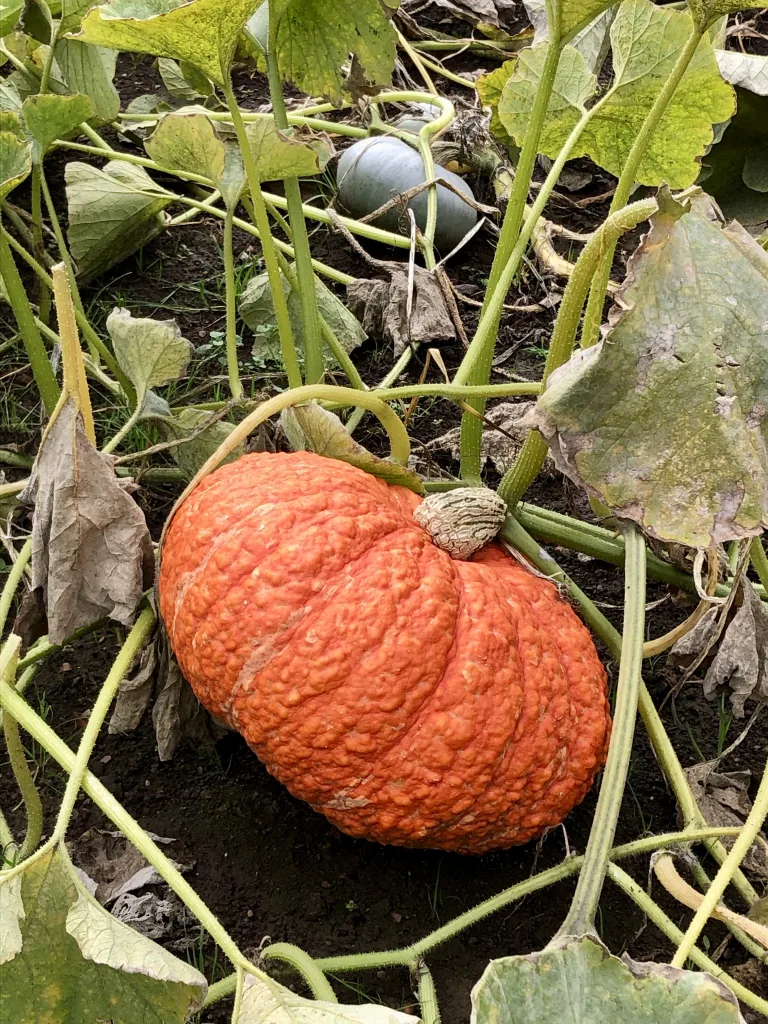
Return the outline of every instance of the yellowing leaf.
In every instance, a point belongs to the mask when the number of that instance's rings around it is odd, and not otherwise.
[[[193,350],[189,341],[182,336],[175,320],[160,321],[149,318],[134,318],[127,309],[114,309],[107,319],[107,329],[112,340],[116,358],[121,368],[136,388],[138,407],[142,407],[148,390],[179,378],[185,371]]]
[[[260,182],[317,174],[320,169],[318,154],[314,149],[278,130],[272,117],[266,117],[247,124],[246,133],[255,161]]]
[[[708,26],[719,17],[733,13],[737,11],[751,9],[762,9],[763,5],[757,0],[687,0],[689,9],[697,22],[703,26]]]
[[[172,58],[189,63],[219,85],[227,81],[239,34],[249,16],[258,5],[259,0],[190,0],[180,3],[176,0],[113,0],[112,3],[93,8],[83,18],[78,38],[90,43],[126,51],[146,53]]]
[[[759,268],[766,255],[745,232],[736,237],[713,220],[711,202],[702,198],[688,214],[667,196],[653,221],[651,230],[632,259],[618,315],[603,343],[581,352],[553,375],[537,406],[537,425],[546,438],[559,467],[622,517],[633,520],[658,539],[700,548],[760,533],[768,524],[768,281]]]
[[[95,1024],[112,1021],[124,1024],[183,1024],[201,1004],[207,989],[206,980],[196,969],[113,917],[88,894],[79,881],[63,847],[58,846],[32,859],[22,872],[9,880],[0,880],[0,936],[6,936],[0,947],[0,1019],[15,1024],[39,1024],[44,1021]]]
[[[62,96],[50,93],[33,95],[27,98],[22,105],[22,116],[27,130],[33,139],[32,159],[39,163],[55,139],[66,136],[82,122],[87,121],[93,112],[91,101],[86,96],[80,95]]]
[[[489,128],[494,137],[510,151],[517,150],[514,140],[506,129],[499,116],[499,104],[504,86],[514,72],[516,60],[511,58],[493,71],[480,75],[477,79],[475,84],[479,99],[482,105],[490,109],[491,115]]]
[[[471,1024],[580,1024],[673,1024],[744,1024],[736,998],[727,987],[709,974],[675,969],[666,964],[638,963],[612,955],[598,938],[566,936],[543,951],[525,956],[513,956],[491,961],[473,990]]]
[[[284,0],[269,0],[269,20],[275,24],[278,69],[283,79],[291,81],[308,94],[326,96],[339,103],[344,96],[342,68],[351,53],[355,55],[369,83],[380,86],[389,84],[395,60],[396,36],[385,11],[386,6],[377,0]],[[396,0],[385,5],[394,8],[398,5]]]
[[[116,67],[117,51],[86,44],[71,38],[62,38],[57,44],[55,50],[56,62],[65,78],[70,92],[86,95],[91,101],[94,116],[102,123],[109,123],[117,117],[120,107],[120,100],[113,82]]]
[[[31,147],[29,143],[22,141],[14,131],[0,130],[0,200],[4,199],[31,171]]]

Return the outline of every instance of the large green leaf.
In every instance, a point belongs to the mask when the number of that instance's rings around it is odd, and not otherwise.
[[[32,157],[34,162],[41,162],[45,154],[55,140],[67,136],[82,122],[87,121],[93,112],[91,101],[87,96],[81,95],[61,96],[48,93],[27,97],[22,106],[22,115],[27,131],[33,140]]]
[[[639,963],[613,956],[597,938],[568,936],[543,951],[525,956],[514,956],[491,961],[473,990],[471,1024],[604,1024],[744,1024],[735,996],[724,985],[709,974],[680,970],[665,964]]]
[[[614,81],[605,96],[596,104],[571,157],[587,156],[618,177],[648,112],[665,83],[690,34],[692,24],[690,14],[657,7],[648,0],[625,0],[619,9],[610,31],[613,55]],[[699,172],[699,159],[713,139],[713,125],[729,120],[735,109],[734,91],[721,77],[708,35],[704,37],[649,142],[637,172],[638,183],[655,186],[665,182],[678,189],[692,185]],[[551,105],[552,124],[545,124],[540,151],[553,158],[558,155],[565,135],[576,125],[583,111],[571,94],[573,90],[583,104],[586,99],[581,88],[583,71],[577,71],[572,57],[559,73],[560,87]],[[526,131],[532,102],[540,76],[541,59],[523,61],[521,53],[517,70],[504,88],[498,114],[508,131],[520,142]],[[578,74],[575,86],[567,78],[568,68]]]
[[[318,151],[277,129],[273,118],[266,117],[247,124],[246,133],[255,161],[260,181],[269,181],[317,174],[321,169]]]
[[[160,418],[161,425],[168,440],[182,440],[181,444],[175,446],[170,450],[172,456],[187,479],[191,479],[202,466],[227,438],[234,428],[234,424],[222,419],[214,419],[211,413],[192,408],[184,408],[174,415]],[[243,444],[237,446],[224,462],[233,461],[244,453]]]
[[[88,42],[121,50],[146,53],[173,58],[191,64],[220,86],[227,80],[240,31],[260,0],[188,0],[180,3],[176,0],[113,0],[112,3],[92,8],[83,19],[78,37]]]
[[[11,32],[19,19],[24,4],[23,0],[7,0],[5,4],[0,4],[0,37],[4,36]]]
[[[90,99],[94,114],[101,123],[110,123],[117,117],[120,107],[120,100],[113,82],[116,67],[117,51],[101,47],[89,45],[72,38],[64,38],[59,41],[55,49],[56,60],[71,92],[84,94]]]
[[[559,467],[622,517],[633,520],[657,538],[698,548],[759,533],[768,523],[768,282],[760,270],[766,255],[738,225],[723,230],[708,199],[700,198],[690,212],[663,194],[659,213],[653,218],[651,230],[633,257],[609,333],[601,344],[581,352],[553,376],[537,407],[537,422]]]
[[[110,915],[82,886],[63,847],[58,846],[33,859],[21,873],[6,881],[0,875],[0,1019],[15,1024],[41,1024],[47,1022],[98,1024],[111,1020],[123,1024],[183,1024],[200,1005],[207,989],[205,978],[191,966]]]
[[[160,321],[149,318],[134,318],[128,310],[117,308],[107,317],[107,329],[111,337],[116,358],[122,370],[135,386],[139,409],[143,406],[148,390],[177,379],[184,373],[193,351],[191,343],[182,336],[175,320]]]
[[[0,130],[0,202],[31,172],[31,145],[20,139],[15,131]]]
[[[278,69],[283,79],[291,81],[308,94],[327,96],[337,103],[344,97],[342,68],[351,53],[355,55],[367,81],[373,85],[385,86],[389,83],[395,61],[396,37],[385,8],[395,9],[400,0],[334,0],[333,4],[325,0],[269,0],[269,18],[275,25]]]
[[[102,170],[80,162],[71,162],[66,166],[65,177],[68,206],[68,238],[71,252],[78,266],[79,275],[85,279],[114,265],[135,252],[163,229],[158,215],[173,200],[161,192],[142,168],[119,161],[111,161]]]
[[[268,982],[252,975],[246,975],[239,1010],[231,1024],[419,1024],[418,1019],[402,1012],[393,1010],[381,1005],[366,1004],[358,1005],[343,1005],[304,998],[273,982]]]

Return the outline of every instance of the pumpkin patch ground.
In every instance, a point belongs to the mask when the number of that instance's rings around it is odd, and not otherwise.
[[[0,857],[0,1024],[571,1024],[768,1024],[768,469],[768,211],[766,181],[768,15],[744,0],[690,0],[685,10],[639,0],[534,3],[503,0],[188,0],[70,9],[38,0],[0,9]],[[368,151],[380,156],[360,166],[341,153]]]

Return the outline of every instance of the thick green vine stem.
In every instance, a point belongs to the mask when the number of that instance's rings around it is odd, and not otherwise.
[[[752,565],[760,580],[762,586],[768,591],[768,557],[765,550],[760,536],[756,536],[752,541],[750,548],[750,557]]]
[[[289,387],[296,387],[302,384],[288,311],[267,212],[254,157],[247,137],[243,120],[229,79],[223,89],[237,137],[246,173],[257,229],[259,234],[271,291],[280,342],[283,367],[288,377]]]
[[[608,864],[607,876],[630,897],[650,920],[675,944],[679,945],[683,939],[683,933],[632,877],[615,863]],[[761,998],[727,974],[701,950],[694,946],[690,952],[689,959],[702,969],[710,973],[728,986],[737,998],[752,1008],[764,1014],[768,1014],[768,1000]]]
[[[438,1003],[436,989],[431,972],[424,959],[420,956],[412,966],[412,973],[416,979],[416,986],[421,1012],[421,1017],[423,1024],[441,1024],[441,1016]]]
[[[495,301],[498,288],[503,279],[507,280],[504,296],[518,267],[512,262],[521,230],[540,138],[553,88],[561,51],[559,46],[553,43],[549,48],[538,86],[527,130],[515,173],[512,190],[504,216],[496,251],[489,275],[478,332],[483,328],[483,343],[473,360],[470,371],[465,378],[454,382],[480,385],[487,384],[490,378],[495,340],[501,318],[503,295],[500,303]],[[480,443],[483,427],[482,419],[466,414],[462,420],[461,448],[462,452],[462,477],[472,485],[480,484]],[[482,399],[468,403],[481,416],[486,404]],[[559,34],[557,27],[550,24],[550,38],[556,40]],[[531,232],[538,218],[528,218]],[[504,273],[507,267],[512,267],[511,273]]]
[[[656,129],[667,107],[698,48],[706,29],[694,23],[691,33],[668,78],[651,107],[641,128],[636,137],[619,178],[609,211],[609,215],[625,206],[635,183],[635,177],[651,136]],[[581,347],[592,347],[598,340],[604,302],[610,277],[611,265],[616,245],[615,240],[604,252],[596,270],[589,297],[581,335]]]
[[[42,835],[43,813],[40,797],[29,767],[19,733],[18,725],[13,715],[6,712],[3,716],[3,728],[8,758],[21,793],[27,816],[27,829],[18,857],[22,860],[29,856],[38,845]],[[21,639],[12,633],[0,653],[0,691],[11,689],[16,671]]]
[[[57,842],[63,841],[95,744],[104,721],[121,683],[154,627],[156,617],[153,608],[148,605],[141,612],[120,650],[100,691],[79,744],[75,761],[60,805],[52,841]]]
[[[8,616],[16,593],[28,564],[31,556],[32,545],[31,538],[28,538],[20,550],[12,566],[0,595],[0,637],[3,633]]]
[[[4,282],[9,303],[13,311],[32,371],[47,415],[52,415],[59,399],[59,388],[48,357],[46,349],[36,323],[8,242],[8,236],[0,220],[0,276]]]
[[[306,382],[310,384],[322,382],[324,369],[320,326],[310,248],[302,207],[302,202],[298,178],[284,178],[284,190],[287,203],[299,285],[298,292],[301,308],[304,343],[305,371]],[[287,131],[289,125],[276,58],[278,18],[273,16],[269,21],[269,44],[266,56],[270,95],[276,128]]]
[[[454,377],[454,384],[488,384],[497,332],[507,292],[520,265],[537,224],[544,211],[547,202],[559,179],[561,172],[590,117],[590,112],[585,112],[569,135],[541,188],[506,264],[500,270],[498,282],[492,292],[489,286],[486,295],[487,300],[474,336]],[[462,419],[461,448],[461,476],[467,483],[476,484],[480,482],[482,422],[476,415],[465,413]]]
[[[224,222],[223,245],[223,254],[225,286],[226,357],[230,390],[233,399],[238,400],[243,392],[239,371],[237,348],[236,319],[236,283],[233,246],[233,225],[234,207],[231,203],[227,208]]]
[[[558,935],[581,935],[594,931],[594,920],[609,860],[629,768],[638,706],[645,627],[645,599],[646,589],[645,542],[641,533],[633,526],[626,530],[625,596],[624,623],[614,719],[607,760],[583,865],[570,909]]]
[[[287,943],[274,943],[264,947],[261,953],[261,960],[277,960],[288,963],[298,971],[307,983],[316,999],[332,1003],[338,1002],[334,991],[324,973],[318,968],[315,960],[301,948]]]
[[[566,287],[549,347],[542,380],[544,385],[553,371],[566,363],[572,354],[582,310],[596,269],[608,248],[624,233],[652,215],[659,208],[656,199],[649,199],[628,206],[609,216],[588,242],[579,257]],[[547,455],[547,445],[539,432],[530,430],[514,463],[504,476],[498,489],[498,493],[512,510],[540,472]]]
[[[702,903],[696,912],[671,962],[672,966],[683,967],[703,929],[723,895],[735,872],[738,868],[755,840],[768,814],[768,765],[767,763],[752,807],[740,834],[732,846],[713,881],[705,893]]]

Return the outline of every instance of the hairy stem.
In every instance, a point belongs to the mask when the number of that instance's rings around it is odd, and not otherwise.
[[[41,800],[27,762],[16,719],[6,709],[2,722],[8,758],[24,802],[27,819],[27,828],[24,840],[19,853],[19,859],[24,860],[38,847],[42,834],[43,813]],[[0,653],[0,693],[12,689],[18,661],[18,655],[21,639],[12,633]]]
[[[2,635],[14,598],[30,559],[32,548],[32,540],[28,538],[20,550],[11,568],[0,596],[0,635]]]
[[[296,263],[303,328],[306,384],[321,383],[324,373],[321,336],[311,255],[298,179],[293,177],[283,180]],[[276,127],[281,130],[289,129],[289,124],[276,59],[278,18],[273,16],[270,20],[269,33],[269,45],[266,57],[270,95]]]
[[[750,548],[750,557],[752,565],[760,580],[762,586],[768,593],[768,557],[762,543],[761,537],[757,536],[752,540]]]
[[[679,84],[696,52],[706,29],[694,24],[690,35],[669,76],[650,109],[642,126],[633,143],[619,178],[609,211],[609,215],[625,206],[633,188],[637,171],[648,144]],[[616,244],[615,240],[606,249],[596,270],[590,293],[581,336],[581,347],[591,347],[598,340],[604,302],[610,277],[610,271]]]
[[[233,246],[233,223],[234,209],[233,205],[228,205],[224,222],[223,250],[225,285],[226,325],[226,353],[230,390],[233,399],[238,400],[242,394],[242,385],[239,374],[236,327],[236,289]]]
[[[572,353],[583,306],[588,294],[595,270],[607,248],[623,233],[649,217],[659,207],[655,199],[649,199],[632,205],[611,215],[595,233],[585,247],[576,263],[565,290],[547,355],[542,381],[544,385],[553,371],[567,362]],[[514,463],[504,476],[497,491],[513,510],[530,485],[534,482],[545,462],[548,446],[538,430],[530,430]]]
[[[638,706],[644,636],[646,579],[644,537],[633,526],[626,533],[625,593],[624,622],[615,711],[608,754],[583,865],[570,909],[558,935],[586,934],[594,930],[594,922],[617,825],[630,762]]]
[[[332,1003],[338,1002],[332,987],[322,971],[317,966],[316,962],[308,953],[296,946],[286,943],[274,943],[263,948],[261,956],[263,960],[273,959],[288,963],[299,973],[307,983],[316,999]]]

